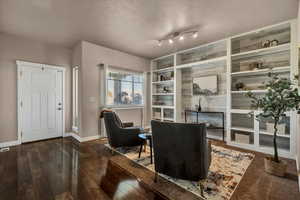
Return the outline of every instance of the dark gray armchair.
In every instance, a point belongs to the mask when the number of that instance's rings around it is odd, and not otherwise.
[[[206,179],[211,161],[211,147],[206,138],[206,128],[205,124],[192,124],[182,123],[162,122],[153,120],[151,121],[153,142],[155,166],[155,171],[175,178],[183,179],[193,181],[200,181]]]
[[[121,121],[115,112],[103,112],[104,120],[108,139],[110,146],[114,148],[123,147],[140,146],[143,142],[143,140],[137,136],[141,133],[141,128],[131,127],[134,123],[122,123]]]

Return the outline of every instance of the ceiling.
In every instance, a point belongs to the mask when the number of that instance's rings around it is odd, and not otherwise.
[[[297,17],[298,0],[0,0],[0,32],[16,35],[45,42],[64,46],[70,48],[74,46],[78,41],[84,40],[108,47],[148,58],[152,58],[164,55],[175,51],[218,40],[226,37]],[[155,40],[160,39],[174,31],[183,30],[196,27],[199,31],[199,37],[196,39],[189,39],[185,41],[171,45],[165,45],[159,48]]]

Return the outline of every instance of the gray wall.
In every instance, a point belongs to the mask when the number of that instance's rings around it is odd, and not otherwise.
[[[100,106],[102,103],[100,97],[100,93],[105,92],[101,88],[100,84],[104,81],[102,79],[100,76],[100,69],[99,64],[103,63],[106,64],[123,68],[136,71],[144,72],[150,70],[150,61],[147,59],[135,56],[122,52],[97,45],[84,41],[81,42],[82,54],[81,67],[80,71],[81,83],[80,94],[82,98],[81,103],[81,123],[80,136],[85,137],[98,135],[99,131],[99,124],[98,118],[99,116]],[[130,111],[129,110],[127,114],[126,111],[122,111],[121,119],[125,121],[139,121],[140,115],[138,110],[134,111]],[[133,115],[136,119],[132,118]]]
[[[67,131],[71,130],[71,72],[70,68],[71,64],[71,55],[72,51],[66,48],[30,40],[12,35],[0,34],[0,100],[0,142],[5,142],[17,140],[17,71],[16,60],[21,60],[39,63],[58,65],[66,68],[66,104],[65,111],[66,115],[65,122]]]
[[[195,105],[199,105],[199,98],[201,98],[201,106],[204,111],[209,111],[224,112],[225,121],[224,123],[226,127],[226,92],[227,94],[226,85],[226,65],[218,65],[220,66],[196,67],[191,68],[182,70],[182,83],[181,87],[182,91],[181,90],[182,95],[181,106],[183,110],[187,109],[191,109],[195,110]],[[215,75],[218,77],[217,87],[218,85],[218,92],[216,95],[202,96],[204,95],[198,96],[192,96],[192,84],[193,78],[209,76]],[[215,126],[222,126],[222,119],[220,115],[217,116],[213,114],[205,115],[200,116],[201,121],[207,122]],[[211,136],[220,137],[222,132],[219,130],[209,130],[207,135]],[[188,117],[188,122],[196,121],[196,116]],[[183,115],[182,117],[183,121],[184,119]]]

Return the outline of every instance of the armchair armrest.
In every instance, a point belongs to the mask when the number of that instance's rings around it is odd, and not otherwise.
[[[121,130],[121,133],[126,134],[140,134],[141,132],[141,130],[139,128],[135,127],[125,127],[127,128],[123,128],[119,129]]]
[[[143,140],[137,136],[141,133],[141,132],[139,128],[133,127],[129,127],[127,128],[120,128],[120,132],[119,136],[122,141],[126,141],[126,145],[124,146],[135,146],[139,145],[143,143]]]
[[[124,128],[129,127],[133,127],[134,125],[134,123],[132,122],[124,122],[126,123],[122,123],[122,124]]]

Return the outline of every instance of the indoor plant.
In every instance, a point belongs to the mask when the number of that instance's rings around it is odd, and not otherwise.
[[[299,110],[300,98],[299,94],[298,89],[292,82],[292,81],[286,78],[282,78],[275,74],[269,72],[269,78],[270,78],[266,84],[267,92],[261,97],[255,96],[252,92],[248,92],[247,96],[251,98],[251,102],[252,106],[262,111],[255,117],[259,120],[265,119],[269,119],[273,122],[274,126],[273,140],[274,152],[273,157],[265,157],[265,171],[274,175],[280,176],[284,176],[286,169],[286,163],[278,158],[278,154],[277,143],[276,138],[277,140],[278,125],[281,121],[286,112],[291,111]]]

